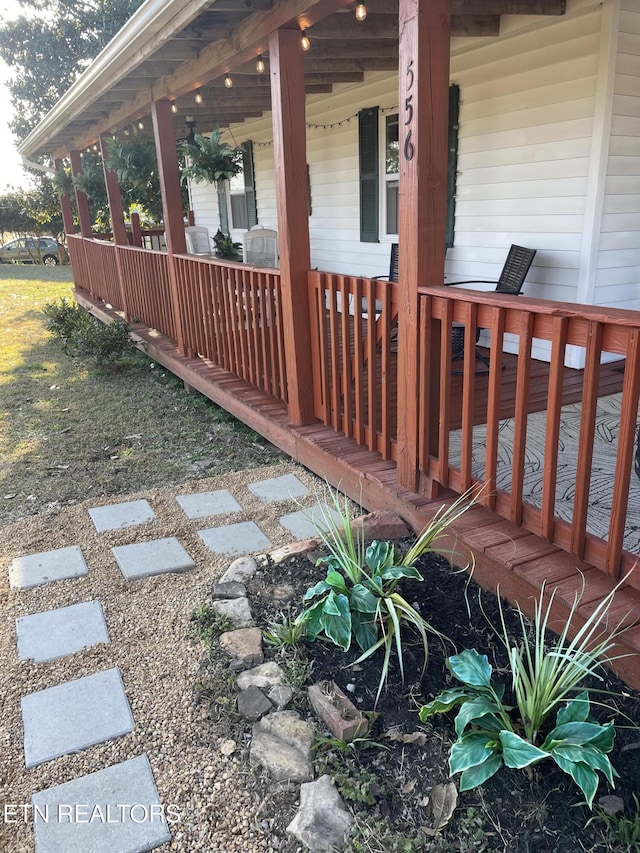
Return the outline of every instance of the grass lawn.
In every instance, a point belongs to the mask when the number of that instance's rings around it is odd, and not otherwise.
[[[4,523],[48,509],[93,497],[97,498],[136,491],[147,487],[181,482],[199,476],[192,463],[201,459],[212,463],[206,475],[257,466],[281,458],[280,453],[261,437],[197,393],[186,394],[181,382],[140,353],[127,368],[116,372],[98,371],[67,357],[46,331],[42,306],[65,298],[72,300],[73,285],[70,267],[0,265],[0,522]]]

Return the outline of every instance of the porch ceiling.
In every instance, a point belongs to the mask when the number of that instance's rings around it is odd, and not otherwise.
[[[184,116],[192,115],[199,133],[234,124],[271,110],[268,52],[269,33],[280,27],[306,28],[312,47],[304,56],[306,93],[331,92],[334,84],[360,82],[368,71],[396,71],[398,63],[398,0],[366,0],[367,20],[358,23],[353,14],[355,3],[348,0],[176,0],[170,3],[148,0],[19,148],[26,157],[49,155],[60,159],[72,149],[82,149],[95,143],[101,133],[115,132],[138,120],[149,120],[150,102],[167,97],[175,101],[178,111],[175,124],[177,138],[186,135]],[[495,37],[499,35],[501,15],[562,15],[567,0],[451,0],[451,36]],[[262,53],[267,73],[257,74],[256,57]],[[203,98],[201,106],[194,103],[194,91],[199,88]],[[224,87],[225,74],[233,74],[233,88]]]

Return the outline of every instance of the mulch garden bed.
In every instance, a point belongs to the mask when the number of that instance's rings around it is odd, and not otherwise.
[[[403,581],[402,593],[435,629],[450,638],[448,643],[431,639],[428,665],[423,674],[422,644],[412,636],[404,651],[405,679],[403,683],[393,655],[388,682],[377,703],[375,721],[367,738],[345,749],[329,738],[316,750],[317,774],[329,772],[346,802],[356,813],[358,829],[349,851],[489,851],[571,853],[578,851],[640,850],[640,841],[636,846],[614,840],[597,809],[591,813],[575,783],[549,759],[528,772],[503,768],[481,788],[460,794],[452,819],[437,835],[430,834],[430,821],[426,807],[432,786],[449,781],[448,758],[453,738],[453,717],[442,716],[422,725],[417,710],[453,681],[444,665],[446,656],[470,647],[487,656],[494,669],[505,671],[506,653],[492,626],[500,626],[497,600],[439,557],[427,554],[418,565],[425,581]],[[640,695],[626,687],[616,676],[603,672],[604,681],[589,685],[610,694],[591,694],[593,704],[600,701],[609,706],[594,709],[600,723],[613,718],[617,728],[611,762],[621,777],[612,793],[603,779],[595,799],[614,793],[624,800],[625,813],[632,818],[638,814],[637,796],[640,790]],[[355,667],[350,666],[360,654],[356,647],[346,653],[326,641],[307,642],[292,665],[304,674],[306,665],[312,665],[307,684],[333,679],[361,711],[373,711],[380,673],[381,654]],[[307,588],[325,576],[309,557],[299,556],[277,566],[266,565],[250,583],[248,592],[255,620],[262,629],[287,611],[296,616],[302,608],[302,597]],[[300,846],[286,835],[285,828],[295,812],[297,789],[288,791],[255,776],[254,783],[260,790],[255,796],[263,799],[263,814],[269,814],[271,839],[281,841],[274,849],[293,852]],[[520,635],[516,611],[504,606],[506,621],[515,639]],[[294,705],[305,716],[313,717],[302,686]],[[288,660],[284,653],[265,647],[267,659]]]

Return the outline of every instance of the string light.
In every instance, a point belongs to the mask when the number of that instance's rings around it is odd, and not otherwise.
[[[355,12],[355,16],[357,20],[361,22],[365,20],[367,16],[367,11],[365,3],[361,2],[356,5]]]
[[[306,33],[306,29],[301,29],[301,46],[304,51],[308,51],[311,47],[311,43],[309,38]]]
[[[263,57],[261,53],[260,53],[257,58],[256,66],[256,70],[259,74],[264,73],[265,69],[265,65]]]
[[[226,88],[232,88],[233,86],[233,81],[232,77],[228,74],[227,74],[224,79],[224,84]]]
[[[140,130],[144,130],[144,128],[145,126],[143,121],[141,119],[137,124],[137,128]]]
[[[171,111],[174,115],[178,113],[178,108],[176,103],[174,102],[176,101],[171,101]]]
[[[332,123],[323,124],[305,123],[306,128],[314,130],[329,130],[349,124],[358,118],[359,113],[356,113]],[[398,112],[399,108],[397,104],[392,106],[378,108],[381,114]],[[253,141],[254,148],[265,148],[273,146],[273,139],[265,142],[261,142]]]
[[[203,102],[203,97],[199,87],[195,92],[194,100],[197,105],[201,105]]]

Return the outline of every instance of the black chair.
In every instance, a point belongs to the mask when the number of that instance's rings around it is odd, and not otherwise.
[[[391,282],[398,282],[399,256],[399,243],[391,243],[390,264],[389,276],[375,276],[373,280],[387,280]]]
[[[478,280],[469,280],[453,282],[451,284],[458,285],[480,283],[496,285],[494,292],[519,295],[537,251],[512,244],[498,281]],[[460,323],[454,323],[452,327],[452,360],[459,360],[464,357],[465,345],[465,325]],[[475,342],[476,346],[475,353],[476,359],[489,367],[489,359],[480,352],[477,347],[481,330],[478,326],[476,330]],[[453,372],[459,374],[458,370]]]

